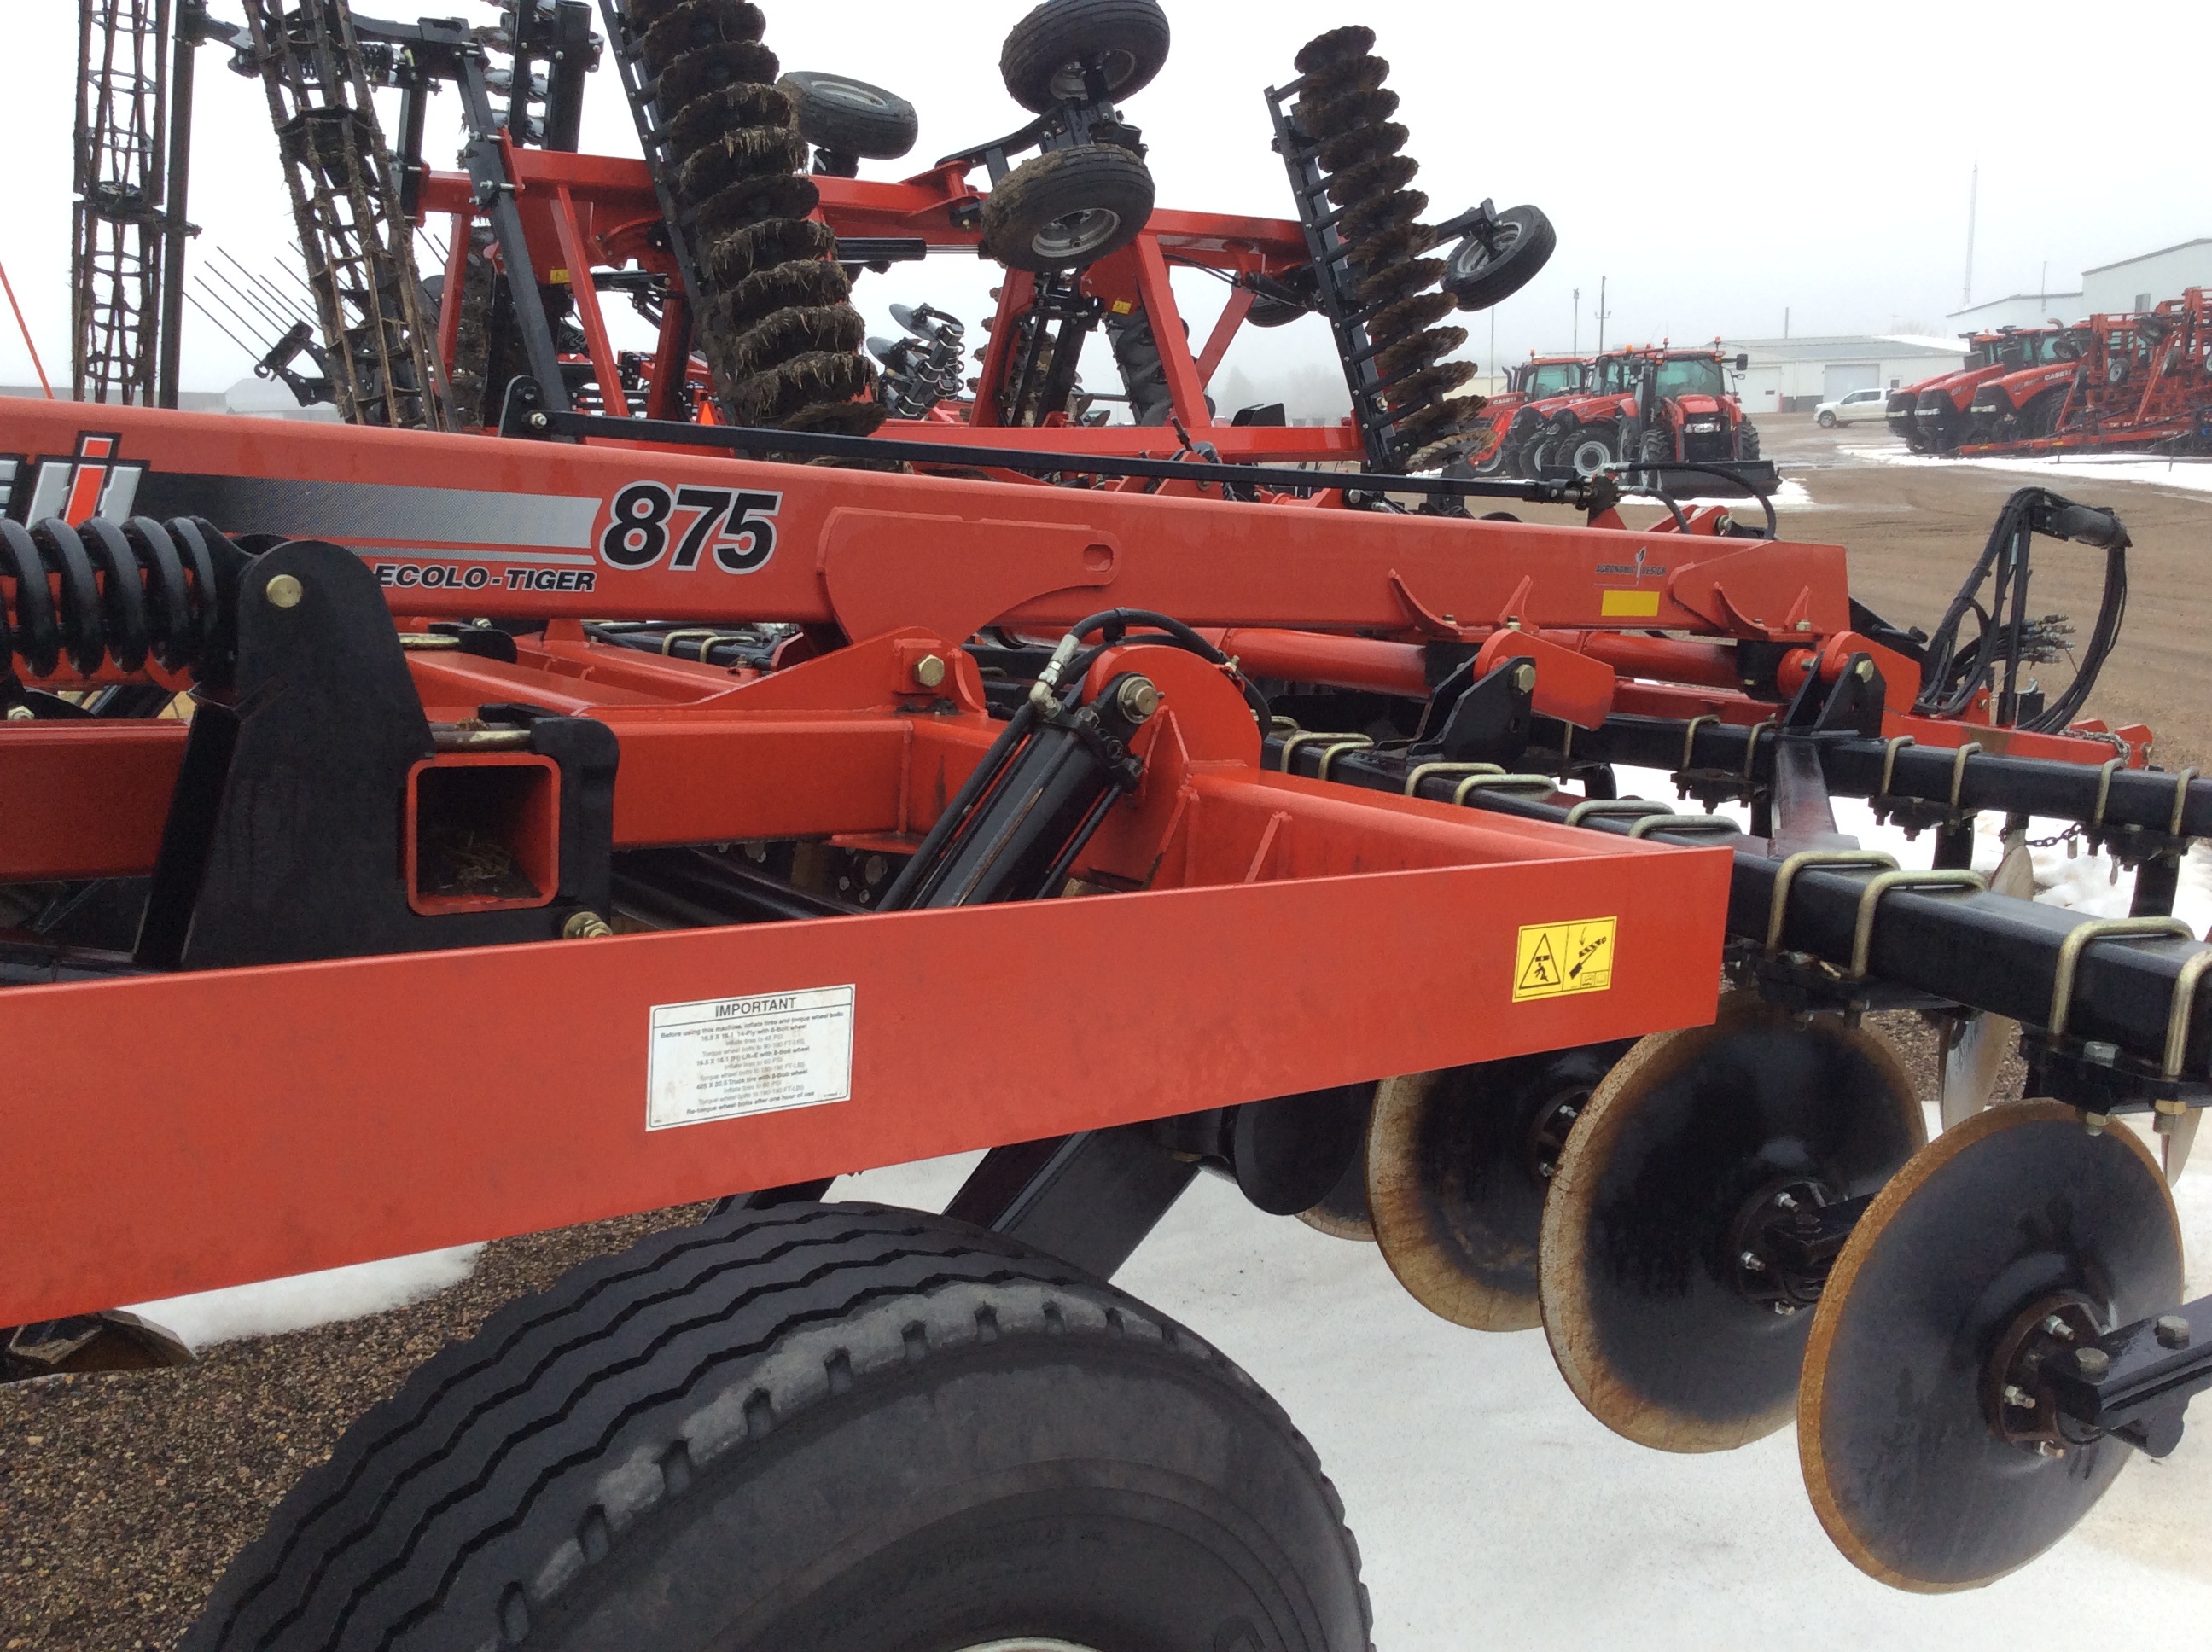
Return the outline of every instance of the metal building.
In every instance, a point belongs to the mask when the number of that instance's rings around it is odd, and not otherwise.
[[[1754,414],[1810,410],[1819,404],[1863,388],[1897,388],[1953,369],[1964,359],[1965,343],[1955,339],[1911,337],[1827,336],[1802,337],[1725,340],[1719,348],[1730,357],[1741,354],[1749,358],[1738,389],[1747,410]]]

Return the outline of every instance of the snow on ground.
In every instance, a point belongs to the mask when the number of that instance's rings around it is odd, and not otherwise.
[[[1430,1315],[1397,1285],[1374,1246],[1342,1242],[1251,1209],[1225,1181],[1202,1175],[1115,1281],[1178,1319],[1237,1361],[1279,1400],[1317,1449],[1358,1539],[1382,1652],[1457,1652],[1489,1646],[1651,1652],[1754,1652],[1794,1635],[1812,1646],[2003,1652],[2046,1639],[2062,1603],[2123,1602],[2133,1652],[2201,1652],[2212,1610],[2212,1552],[2199,1535],[2212,1524],[2212,1425],[2202,1420],[2166,1463],[2136,1462],[2069,1540],[2022,1572],[1974,1594],[1928,1598],[1894,1593],[1859,1574],[1832,1548],[1803,1493],[1793,1430],[1732,1454],[1681,1457],[1645,1450],[1612,1434],[1583,1411],[1555,1370],[1541,1331],[1492,1336]],[[939,1209],[974,1162],[964,1157],[874,1172],[838,1182],[836,1195]],[[2212,1177],[2185,1175],[2179,1200],[2193,1256],[2191,1295],[2212,1288]]]
[[[1776,508],[1802,510],[1830,508],[1814,500],[1800,480],[1785,477],[1770,497]],[[1725,507],[1746,521],[1756,523],[1764,518],[1755,501],[1739,497],[1702,497],[1678,498],[1675,502],[1686,510],[1707,505]],[[1629,503],[1636,504],[1654,502],[1646,495],[1630,495]]]
[[[1841,447],[1841,455],[1856,462],[1924,467],[1967,466],[2037,477],[2057,489],[2062,478],[2077,487],[2110,483],[2151,483],[2181,490],[2212,493],[2212,461],[2134,453],[2071,454],[2036,457],[1948,459],[1914,454],[1902,446],[1856,445]]]
[[[133,1305],[128,1310],[173,1333],[193,1350],[248,1336],[271,1335],[356,1318],[417,1303],[468,1278],[483,1246],[477,1243]]]

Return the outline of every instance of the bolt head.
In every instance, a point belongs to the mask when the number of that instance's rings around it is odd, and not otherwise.
[[[942,658],[933,653],[922,656],[915,665],[914,674],[916,682],[925,688],[934,689],[941,685],[946,676],[946,665]]]
[[[2053,1315],[2047,1317],[2041,1327],[2045,1333],[2060,1341],[2069,1343],[2075,1340],[2075,1331],[2060,1315]]]
[[[2076,1369],[2081,1376],[2092,1381],[2099,1381],[2109,1374],[2111,1364],[2110,1356],[2100,1348],[2087,1346],[2073,1351],[2073,1358]]]
[[[265,597],[271,604],[281,609],[290,609],[297,606],[303,598],[303,587],[301,582],[297,577],[289,574],[278,574],[269,580],[264,588]]]
[[[1765,1266],[1762,1260],[1753,1251],[1746,1250],[1740,1254],[1739,1262],[1747,1270],[1752,1272],[1765,1272]]]
[[[9,707],[6,714],[7,720],[15,721],[34,720],[36,714],[28,705],[18,703]]]
[[[1513,681],[1516,690],[1523,694],[1532,693],[1536,681],[1536,671],[1533,664],[1523,663],[1516,671]]]
[[[528,428],[543,431],[550,427],[550,420],[547,414],[541,411],[529,414],[525,422]]]
[[[2154,1327],[2154,1334],[2160,1345],[2169,1349],[2181,1349],[2191,1345],[2193,1332],[2190,1321],[2180,1315],[2166,1315],[2157,1317]]]

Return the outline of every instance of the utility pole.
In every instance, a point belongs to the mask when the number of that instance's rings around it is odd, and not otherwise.
[[[1604,351],[1605,325],[1609,317],[1609,312],[1607,307],[1606,296],[1609,277],[1601,276],[1600,301],[1595,315],[1598,325],[1596,345],[1596,352],[1601,355]]]
[[[1962,301],[1962,307],[1971,307],[1978,185],[1978,161],[1977,157],[1973,166],[1970,185],[1969,216],[1967,228],[1966,268]]]
[[[1579,288],[1572,288],[1571,303],[1573,319],[1571,335],[1571,354],[1579,355]]]

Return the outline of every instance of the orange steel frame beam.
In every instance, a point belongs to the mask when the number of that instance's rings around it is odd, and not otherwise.
[[[1142,670],[1164,689],[1166,709],[1147,726],[1143,784],[1088,848],[1079,872],[1143,887],[1111,896],[9,989],[0,999],[11,1078],[0,1108],[11,1151],[0,1164],[0,1322],[15,1322],[932,1156],[1705,1020],[1714,1002],[1730,859],[1726,849],[1673,849],[1344,789],[1260,768],[1258,731],[1225,678],[1179,650],[1119,649],[1097,671]],[[844,649],[738,689],[687,754],[653,751],[645,720],[605,709],[648,778],[618,829],[626,841],[923,831],[995,734],[973,665],[961,656],[932,714],[917,714],[912,651],[939,640],[907,633]],[[657,1133],[646,1129],[647,1034],[652,1005],[847,985],[857,988],[851,1098],[841,1102]],[[1602,992],[1516,1001],[1512,976],[1522,926],[1609,917],[1619,926],[1612,984]],[[476,687],[422,669],[427,694]]]

